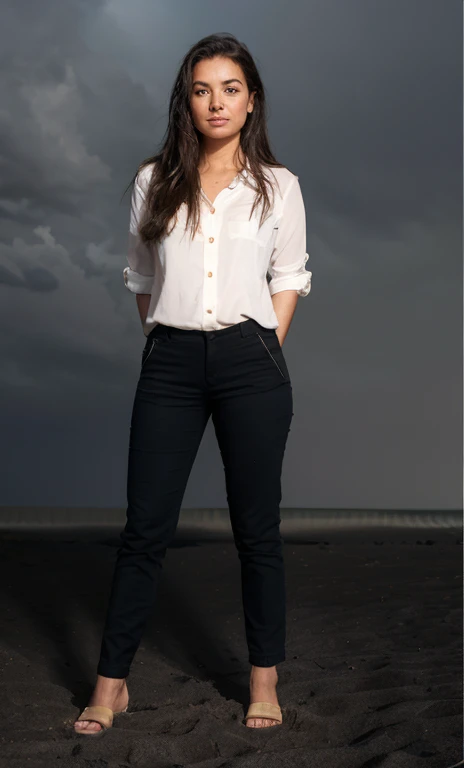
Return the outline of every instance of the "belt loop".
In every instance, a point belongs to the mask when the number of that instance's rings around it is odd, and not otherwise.
[[[240,328],[242,337],[246,337],[251,335],[256,332],[256,325],[255,321],[251,318],[247,320],[240,323]]]
[[[154,337],[162,337],[166,338],[171,339],[171,326],[167,326],[161,323],[157,323],[155,327],[152,330],[150,335]]]

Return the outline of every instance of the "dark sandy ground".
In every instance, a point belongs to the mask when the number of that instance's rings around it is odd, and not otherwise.
[[[278,666],[278,692],[284,724],[262,730],[247,728],[242,721],[248,705],[248,664],[240,595],[240,566],[232,540],[220,541],[176,537],[166,556],[156,606],[128,678],[129,712],[116,718],[114,727],[100,739],[75,735],[71,725],[87,702],[93,686],[103,620],[118,541],[118,530],[0,534],[2,609],[0,613],[0,767],[147,768],[239,768],[251,766],[310,766],[316,768],[447,768],[463,760],[462,633],[462,539],[460,529],[333,531],[288,537],[284,535],[287,582],[287,660]]]

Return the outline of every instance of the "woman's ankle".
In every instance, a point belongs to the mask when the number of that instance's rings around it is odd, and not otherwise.
[[[101,686],[118,688],[123,689],[126,685],[126,678],[113,678],[107,677],[97,674],[97,684]]]
[[[262,679],[264,680],[269,679],[278,679],[278,675],[276,666],[270,667],[257,667],[252,665],[250,673],[250,679]]]

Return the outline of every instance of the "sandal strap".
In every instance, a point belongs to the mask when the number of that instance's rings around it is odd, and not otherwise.
[[[249,706],[245,720],[252,718],[276,719],[280,724],[282,721],[282,715],[280,706],[271,704],[267,702],[254,702]]]
[[[93,705],[95,706],[85,707],[85,708],[77,720],[89,720],[97,722],[105,728],[109,728],[112,726],[113,718],[113,712],[110,708],[99,705]]]

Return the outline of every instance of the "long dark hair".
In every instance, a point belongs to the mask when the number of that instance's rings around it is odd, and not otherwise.
[[[200,195],[201,185],[199,171],[201,133],[194,127],[189,104],[193,69],[199,61],[219,56],[229,58],[238,64],[243,71],[249,92],[255,91],[253,110],[247,117],[240,133],[240,147],[248,163],[248,171],[252,176],[258,190],[251,213],[263,201],[260,226],[271,208],[266,185],[274,192],[261,167],[285,167],[275,159],[270,147],[266,124],[266,107],[264,87],[256,66],[248,48],[231,34],[220,33],[207,36],[192,46],[183,59],[172,90],[169,105],[169,121],[163,146],[159,153],[144,160],[139,166],[129,186],[133,185],[140,171],[151,163],[155,164],[146,195],[146,204],[139,226],[139,233],[143,242],[158,241],[167,234],[169,225],[181,204],[186,202],[188,210],[186,228],[190,224],[192,237],[197,229],[200,219]]]

